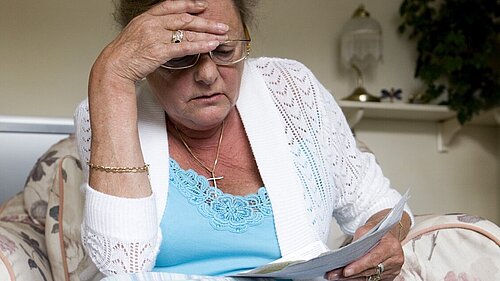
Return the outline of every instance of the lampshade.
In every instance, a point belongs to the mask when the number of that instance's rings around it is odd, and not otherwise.
[[[351,19],[343,25],[341,36],[341,43],[340,47],[341,59],[343,65],[355,71],[357,75],[357,85],[352,94],[344,98],[346,100],[364,102],[377,102],[381,99],[370,94],[363,86],[363,70],[376,63],[382,59],[382,30],[380,24],[375,20],[370,17],[369,13],[365,10],[363,5],[360,5],[354,13]]]
[[[341,44],[340,48],[341,54],[341,60],[346,67],[351,67],[353,64],[362,69],[364,69],[370,65],[379,62],[382,58],[382,30],[380,25],[377,21],[370,17],[369,13],[365,10],[363,5],[360,5],[356,11],[353,14],[352,18],[344,24],[341,34]]]

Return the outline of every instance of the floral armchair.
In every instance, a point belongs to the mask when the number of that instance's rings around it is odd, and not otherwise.
[[[81,163],[78,158],[74,136],[70,136],[53,145],[48,151],[41,156],[29,174],[23,191],[4,203],[0,207],[0,280],[22,281],[27,280],[31,281],[40,280],[46,281],[55,280],[100,280],[102,276],[83,249],[80,240],[80,225],[82,220],[83,198],[80,188],[83,177]]]
[[[82,219],[83,196],[80,187],[83,177],[81,163],[78,158],[74,136],[71,136],[55,144],[37,161],[28,177],[23,191],[0,205],[0,280],[4,281],[99,280],[103,277],[83,249],[80,240],[80,226]],[[490,221],[477,217],[461,214],[417,216],[415,225],[403,244],[406,260],[400,275],[396,280],[438,280],[451,281],[500,280],[500,228]],[[342,241],[345,237],[337,238],[329,241]]]

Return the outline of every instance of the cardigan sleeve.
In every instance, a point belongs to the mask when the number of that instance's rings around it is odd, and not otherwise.
[[[373,153],[360,151],[356,144],[354,136],[341,109],[331,94],[318,82],[317,83],[323,103],[324,116],[327,117],[325,121],[330,125],[325,127],[331,129],[326,131],[330,153],[333,153],[333,159],[338,159],[334,164],[334,168],[338,169],[335,185],[338,190],[339,195],[334,206],[333,214],[342,229],[345,233],[352,234],[370,218],[374,214],[384,209],[392,208],[401,198],[401,194],[391,186],[389,179],[384,175]],[[413,216],[407,204],[404,209],[410,216],[413,224]]]
[[[402,196],[390,185],[389,180],[384,176],[373,154],[361,152],[358,148],[354,137],[342,111],[329,91],[325,89],[311,71],[301,63],[293,60],[276,58],[260,58],[252,61],[255,68],[262,77],[273,102],[281,117],[283,128],[283,134],[288,138],[288,145],[296,172],[303,186],[305,206],[312,225],[322,239],[327,239],[333,214],[344,233],[352,234],[374,214],[383,209],[392,208]],[[406,211],[412,216],[407,207]]]
[[[81,188],[85,195],[84,216],[81,228],[83,246],[99,270],[106,275],[146,271],[150,271],[154,266],[161,239],[161,233],[158,227],[156,207],[154,193],[150,197],[136,199],[122,198],[98,192],[88,185],[88,178],[89,172],[87,164],[90,158],[90,147],[91,135],[89,111],[87,101],[83,101],[78,107],[74,116],[78,150],[84,169],[84,183]]]

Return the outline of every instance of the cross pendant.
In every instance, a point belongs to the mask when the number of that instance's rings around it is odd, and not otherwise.
[[[218,188],[217,186],[217,182],[215,181],[220,180],[222,180],[224,177],[223,176],[217,177],[213,174],[211,175],[213,176],[207,179],[209,181],[213,181],[213,187]]]

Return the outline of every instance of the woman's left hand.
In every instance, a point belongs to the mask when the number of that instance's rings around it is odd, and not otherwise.
[[[326,273],[325,278],[329,280],[358,280],[362,281],[371,280],[367,277],[377,275],[377,265],[382,264],[383,271],[380,275],[380,281],[391,281],[399,274],[404,261],[404,253],[399,238],[404,236],[400,234],[401,230],[398,224],[394,229],[387,233],[374,248],[358,260],[344,267]],[[383,218],[384,212],[375,215],[364,225],[356,230],[353,239],[356,240],[373,227]],[[402,220],[409,219],[408,215],[405,213]],[[374,281],[379,279],[370,279]]]

